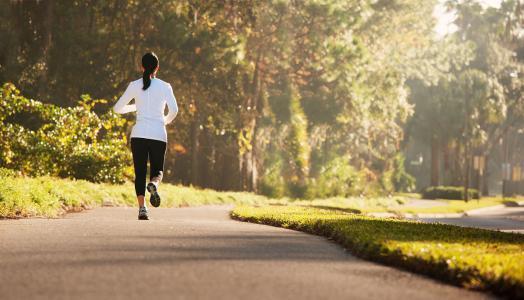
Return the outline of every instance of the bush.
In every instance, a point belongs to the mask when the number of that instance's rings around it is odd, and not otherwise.
[[[465,199],[464,189],[463,187],[447,186],[434,186],[426,188],[422,192],[422,197],[425,199],[442,199],[461,200]],[[468,193],[470,199],[480,199],[479,194],[477,190],[469,188]]]
[[[281,154],[277,151],[270,151],[267,155],[265,162],[265,166],[263,175],[259,182],[259,188],[261,194],[272,198],[281,198],[285,196],[286,188],[286,184],[282,175],[283,160]]]
[[[410,192],[414,191],[416,186],[416,182],[415,178],[408,173],[405,169],[405,158],[402,153],[398,153],[394,159],[394,171],[392,175],[392,182],[394,186],[395,191],[400,192]]]
[[[26,175],[35,176],[48,175],[84,179],[95,182],[105,182],[120,183],[124,181],[125,177],[132,175],[131,162],[131,156],[127,146],[125,127],[126,120],[111,111],[99,116],[93,110],[96,104],[108,102],[104,100],[94,100],[86,95],[82,96],[76,107],[64,108],[25,98],[13,84],[5,83],[0,92],[0,166],[19,171]]]
[[[385,170],[381,173],[379,177],[380,189],[387,193],[398,192],[412,192],[415,188],[415,178],[408,173],[406,171],[404,166],[405,158],[402,153],[397,153],[391,160],[391,165]]]
[[[311,150],[308,141],[308,124],[307,117],[304,112],[301,104],[300,95],[295,85],[288,81],[286,91],[288,97],[290,117],[289,128],[289,134],[285,142],[286,155],[288,156],[285,160],[287,163],[285,167],[289,173],[286,177],[287,185],[287,191],[291,197],[298,198],[304,197],[307,190],[307,184],[309,173],[310,154]]]
[[[365,180],[363,177],[350,163],[349,157],[345,156],[338,156],[333,159],[321,167],[318,177],[314,179],[310,180],[309,188],[306,195],[311,199],[316,198],[326,198],[338,196],[346,197],[351,196],[358,195],[363,192]]]

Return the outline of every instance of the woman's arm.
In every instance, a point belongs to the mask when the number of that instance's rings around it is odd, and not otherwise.
[[[134,97],[133,87],[131,82],[126,89],[124,93],[113,107],[114,112],[121,114],[124,114],[130,112],[136,111],[136,105],[134,104],[128,104]]]
[[[164,124],[168,124],[172,122],[175,118],[178,112],[178,108],[175,96],[174,95],[172,88],[170,84],[168,84],[168,86],[166,96],[166,100],[169,111],[167,115],[164,118]]]

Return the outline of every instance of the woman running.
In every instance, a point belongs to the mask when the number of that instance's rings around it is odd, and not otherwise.
[[[138,220],[149,220],[148,211],[144,201],[146,186],[146,175],[148,158],[150,165],[150,181],[147,185],[147,189],[151,195],[150,200],[151,206],[159,207],[161,199],[158,191],[158,187],[162,179],[167,141],[167,134],[165,126],[173,121],[177,114],[178,110],[177,102],[170,84],[155,77],[159,68],[159,59],[153,52],[145,54],[142,58],[143,77],[130,83],[124,93],[113,107],[114,112],[122,114],[137,111],[136,122],[131,133],[131,148],[133,159],[135,175],[135,190],[139,207]],[[166,103],[169,111],[167,115],[164,115]],[[135,104],[128,103],[135,98]]]

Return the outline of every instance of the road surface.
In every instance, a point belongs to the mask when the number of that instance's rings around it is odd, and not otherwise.
[[[461,226],[474,227],[511,232],[524,233],[524,206],[513,206],[515,207],[507,206],[509,207],[488,208],[477,210],[478,211],[469,212],[467,216],[459,217],[449,217],[435,218],[421,217],[417,219],[427,222],[437,222]]]
[[[339,246],[323,238],[285,229],[230,220],[228,214],[229,206],[168,209],[151,209],[151,221],[136,221],[136,208],[100,208],[86,212],[68,215],[62,219],[0,220],[0,299],[259,299],[485,299],[491,296],[443,284],[428,278],[361,260],[350,255]]]

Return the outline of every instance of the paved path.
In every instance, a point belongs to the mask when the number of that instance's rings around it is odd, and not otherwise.
[[[430,218],[424,217],[419,218],[420,220],[428,222],[436,222],[469,227],[476,227],[480,228],[498,230],[510,232],[524,233],[524,206],[517,206],[515,207],[510,207],[488,208],[477,210],[473,212],[469,212],[467,216],[459,217]]]
[[[202,207],[177,209],[151,209],[152,221],[137,221],[135,208],[101,208],[82,213],[68,215],[63,219],[0,220],[0,299],[143,299],[155,298],[168,299],[484,299],[490,296],[446,285],[424,277],[354,258],[340,247],[323,238],[280,228],[239,222],[228,219],[228,207]]]

